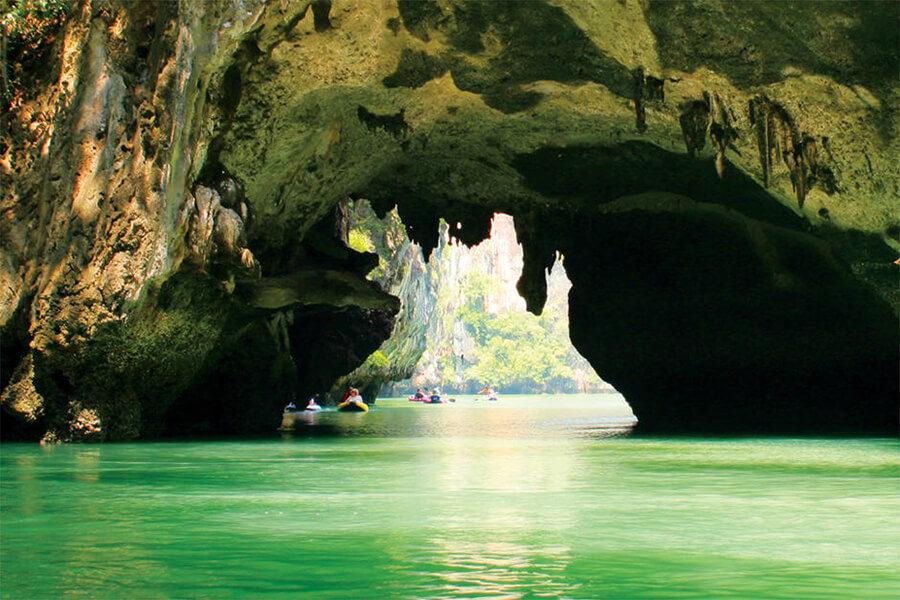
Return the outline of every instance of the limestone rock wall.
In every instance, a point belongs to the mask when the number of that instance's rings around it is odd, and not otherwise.
[[[200,309],[197,297],[185,302],[185,312],[167,310],[164,320],[140,322],[142,317],[159,312],[158,293],[188,253],[186,234],[195,224],[195,237],[211,237],[214,217],[207,206],[196,207],[191,172],[195,162],[202,162],[202,149],[197,147],[199,109],[217,64],[236,40],[218,35],[219,20],[198,7],[153,3],[75,2],[53,42],[24,69],[28,77],[2,116],[3,284],[0,288],[5,424],[14,419],[31,423],[41,421],[49,439],[95,437],[113,430],[132,438],[140,429],[140,412],[130,377],[139,369],[157,370],[172,362],[183,363],[177,371],[192,371],[186,365],[201,358],[217,334],[205,328],[219,301]],[[89,414],[98,426],[82,427],[72,414]],[[29,388],[31,401],[23,405],[17,387]],[[200,294],[215,295],[214,286]]]
[[[165,432],[168,408],[223,361],[230,345],[245,342],[242,332],[261,330],[263,349],[243,366],[252,372],[265,357],[285,354],[278,327],[261,325],[276,318],[279,310],[300,305],[356,306],[359,295],[366,310],[395,312],[395,301],[371,288],[355,271],[325,268],[321,261],[289,279],[261,278],[261,268],[246,240],[254,216],[240,183],[211,164],[203,170],[214,134],[226,125],[235,100],[230,68],[248,35],[268,16],[266,3],[110,2],[101,0],[74,3],[59,31],[40,55],[21,67],[26,77],[4,111],[2,137],[2,285],[0,289],[4,431],[11,436],[42,434],[45,440],[120,439]],[[309,3],[293,3],[288,20],[306,14]],[[187,420],[203,421],[214,402],[209,402]],[[282,396],[270,401],[263,412],[271,417]],[[279,381],[266,389],[294,387]]]
[[[4,435],[61,439],[108,439],[219,427],[207,419],[221,390],[189,404],[221,370],[254,374],[257,393],[229,400],[232,413],[253,415],[246,423],[266,423],[289,393],[310,392],[324,374],[298,362],[292,350],[328,339],[332,381],[362,361],[332,329],[343,319],[356,324],[373,350],[386,335],[398,301],[363,280],[372,260],[335,243],[336,208],[347,195],[371,198],[380,214],[396,205],[411,237],[429,253],[439,216],[463,225],[458,237],[470,244],[486,237],[495,210],[513,214],[526,259],[520,288],[531,310],[540,311],[545,291],[542,276],[558,249],[571,261],[573,339],[584,356],[638,408],[669,415],[657,425],[707,427],[746,422],[758,410],[726,372],[753,380],[774,364],[767,381],[792,428],[804,429],[804,414],[823,414],[810,427],[837,425],[857,405],[842,399],[838,382],[864,382],[867,415],[851,428],[889,430],[896,427],[896,366],[898,214],[898,15],[894,3],[699,3],[626,0],[566,1],[260,0],[197,2],[80,0],[38,58],[20,66],[22,90],[3,111],[0,135],[0,328]],[[606,277],[628,296],[655,302],[594,302]],[[719,353],[691,352],[691,361],[677,360],[696,327]],[[683,270],[664,269],[666,256],[676,257]],[[745,289],[754,290],[755,309],[746,308]]]
[[[379,266],[368,275],[383,289],[398,298],[400,305],[390,335],[362,365],[333,382],[325,397],[336,404],[348,387],[358,388],[368,404],[375,402],[383,383],[405,379],[410,376],[426,348],[427,336],[434,318],[437,281],[433,275],[434,252],[427,262],[419,245],[411,241],[395,212],[391,212],[380,221],[366,201],[358,201],[348,213],[347,227],[368,231],[373,249],[380,257]]]

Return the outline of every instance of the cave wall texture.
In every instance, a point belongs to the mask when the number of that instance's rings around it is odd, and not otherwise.
[[[342,245],[341,201],[368,198],[381,215],[396,205],[411,237],[429,252],[436,242],[438,218],[463,225],[456,235],[469,244],[487,237],[493,212],[513,214],[526,262],[519,288],[533,312],[544,305],[544,273],[558,250],[567,257],[572,340],[601,376],[627,396],[646,431],[893,433],[898,431],[898,269],[898,59],[900,12],[897,2],[762,2],[619,0],[474,1],[344,0],[147,1],[74,0],[65,20],[37,53],[7,56],[18,90],[5,100],[0,131],[0,351],[4,439],[111,440],[183,433],[258,431],[273,427],[286,397],[317,392],[356,367],[389,335],[399,302],[364,278],[374,261]]]

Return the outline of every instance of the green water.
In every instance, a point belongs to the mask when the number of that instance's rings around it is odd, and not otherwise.
[[[609,436],[610,418],[629,414],[618,396],[587,398],[502,398],[496,404],[462,399],[454,405],[427,405],[398,401],[381,403],[368,414],[323,413],[294,433],[241,441],[135,443],[95,446],[3,445],[0,478],[0,597],[14,599],[115,598],[316,598],[506,598],[744,598],[827,599],[900,598],[900,444],[899,440],[741,439],[673,439]]]

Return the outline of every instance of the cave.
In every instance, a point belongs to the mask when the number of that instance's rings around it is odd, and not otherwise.
[[[81,0],[39,48],[12,52],[14,93],[4,101],[2,195],[2,434],[5,440],[86,441],[188,434],[248,434],[275,427],[285,399],[323,391],[366,360],[408,308],[365,277],[378,259],[347,247],[346,199],[365,198],[382,217],[395,207],[409,237],[430,253],[440,219],[461,225],[455,236],[470,245],[487,237],[494,212],[512,214],[526,262],[518,288],[532,312],[541,313],[546,294],[545,271],[562,252],[570,280],[571,340],[600,376],[625,395],[646,433],[896,435],[900,426],[898,235],[897,108],[898,14],[890,2],[839,4],[616,2],[592,12],[579,3],[478,1],[354,3],[256,0],[242,8],[170,7],[157,13],[154,3]]]
[[[771,197],[761,185],[729,167],[729,178],[718,178],[712,160],[694,160],[637,142],[616,146],[545,147],[513,160],[529,189],[561,201],[564,207],[518,209],[512,202],[502,207],[516,216],[517,231],[525,243],[526,268],[518,286],[532,311],[540,311],[545,295],[544,273],[559,252],[567,257],[566,268],[573,283],[570,299],[571,340],[603,377],[623,393],[640,417],[640,432],[695,433],[892,433],[897,422],[896,317],[871,288],[858,282],[847,271],[839,250],[809,230],[808,223]],[[402,167],[374,185],[387,200],[398,201],[399,214],[406,215],[404,203],[429,199],[468,231],[471,218],[483,223],[479,204],[472,207],[428,194],[441,185],[426,173],[411,181]],[[891,253],[886,249],[880,261],[890,263]],[[413,217],[427,223],[435,214]]]

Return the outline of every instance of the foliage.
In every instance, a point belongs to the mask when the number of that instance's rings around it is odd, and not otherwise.
[[[347,246],[358,252],[364,253],[371,252],[374,248],[365,232],[359,229],[356,228],[349,230]]]
[[[564,332],[554,331],[546,327],[547,323],[529,313],[508,312],[500,315],[483,315],[484,336],[476,339],[475,364],[465,371],[467,377],[505,390],[516,389],[535,391],[547,391],[552,383],[571,378],[573,370],[566,364],[569,347],[568,335]]]
[[[3,30],[9,41],[10,47],[33,45],[37,43],[62,23],[69,8],[69,0],[1,0],[0,5],[0,10],[3,14],[2,21]]]
[[[525,312],[514,311],[492,314],[485,311],[485,297],[501,283],[485,270],[472,268],[457,274],[455,281],[448,265],[453,262],[452,253],[469,251],[447,245],[442,256],[438,305],[441,309],[442,326],[429,341],[430,352],[436,359],[437,377],[448,388],[479,388],[488,385],[512,392],[575,391],[576,380],[600,382],[588,364],[571,346],[568,335],[567,301],[568,281],[563,277],[557,277],[549,286],[547,303],[541,317]],[[444,349],[453,345],[452,337],[460,335],[455,324],[461,323],[474,348],[464,362]]]
[[[349,226],[347,246],[355,251],[363,253],[375,253],[379,258],[379,264],[368,274],[367,279],[377,282],[387,289],[394,282],[390,281],[392,276],[402,277],[402,265],[397,265],[397,269],[391,269],[391,263],[396,257],[396,249],[390,245],[390,240],[406,239],[405,229],[403,225],[395,211],[391,211],[382,219],[377,216],[366,200],[350,202],[349,217]]]
[[[386,368],[389,364],[389,359],[379,350],[377,350],[366,358],[364,365],[368,367],[379,368]]]
[[[0,0],[0,56],[0,83],[3,99],[9,101],[13,94],[13,85],[18,75],[18,69],[24,61],[37,55],[53,38],[59,26],[65,19],[69,6],[69,0]],[[11,75],[8,64],[14,64],[14,71]]]

